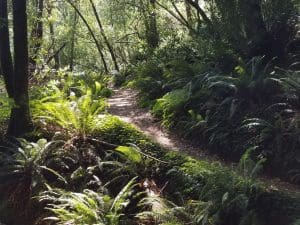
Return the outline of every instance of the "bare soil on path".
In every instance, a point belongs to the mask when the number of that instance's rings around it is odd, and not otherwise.
[[[169,150],[175,151],[179,151],[185,154],[193,156],[195,158],[209,161],[222,164],[224,166],[232,168],[237,166],[233,163],[224,162],[224,161],[218,157],[208,154],[208,152],[196,146],[192,143],[187,140],[181,138],[174,134],[168,132],[163,128],[158,120],[153,117],[148,109],[144,109],[140,108],[137,104],[137,92],[130,89],[121,88],[119,89],[113,89],[114,95],[108,99],[109,109],[108,107],[108,112],[113,115],[118,116],[122,120],[131,124],[135,125],[138,129],[163,147]],[[258,178],[262,181],[268,185],[272,189],[291,192],[296,193],[300,193],[300,187],[283,181],[278,178],[270,179],[272,178],[263,176],[263,177]]]

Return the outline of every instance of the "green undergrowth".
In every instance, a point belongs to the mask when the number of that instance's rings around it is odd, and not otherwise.
[[[297,193],[282,192],[270,189],[264,184],[256,181],[256,175],[261,169],[265,159],[257,161],[250,156],[255,149],[249,148],[243,156],[236,171],[224,167],[218,164],[194,159],[179,152],[170,152],[153,142],[135,127],[106,112],[105,96],[101,92],[106,86],[94,81],[86,84],[76,80],[64,78],[32,92],[31,104],[34,122],[37,128],[31,135],[32,142],[21,139],[4,138],[1,146],[0,163],[1,168],[0,177],[0,213],[0,221],[12,225],[45,225],[60,224],[83,225],[97,224],[110,225],[187,225],[270,225],[294,225],[300,214],[300,199]]]
[[[150,141],[142,132],[138,131],[136,127],[128,123],[125,123],[117,117],[107,114],[109,115],[103,115],[97,123],[97,127],[93,135],[111,143],[115,143],[117,145],[121,145],[134,144],[138,146],[146,153],[159,157],[164,153],[161,152],[162,148],[156,143]]]
[[[95,130],[83,139],[79,137],[58,141],[40,141],[36,144],[25,144],[24,153],[20,154],[21,166],[18,170],[17,186],[20,193],[13,190],[14,204],[23,210],[19,202],[14,202],[17,198],[31,202],[26,204],[26,211],[39,206],[40,210],[35,210],[35,215],[41,223],[41,218],[48,218],[52,221],[71,222],[75,225],[100,223],[113,225],[122,224],[146,224],[150,221],[154,224],[170,224],[182,225],[186,224],[243,225],[266,225],[270,224],[283,225],[293,224],[299,218],[300,202],[299,194],[282,192],[270,189],[265,185],[256,181],[253,173],[257,168],[257,164],[252,165],[246,157],[242,163],[239,171],[234,171],[218,164],[192,158],[180,153],[167,151],[151,141],[133,126],[111,115],[100,115],[95,126]],[[157,196],[149,198],[141,198],[137,191],[146,180],[153,182],[154,190],[158,189]],[[1,205],[0,210],[1,218],[8,216],[7,205]],[[22,173],[32,174],[32,179],[23,184]],[[149,211],[149,205],[159,205],[159,210]],[[32,200],[24,198],[29,192]],[[53,138],[58,138],[56,133]]]
[[[167,197],[179,205],[191,199],[204,201],[213,203],[208,213],[213,219],[216,224],[271,224],[287,224],[292,224],[292,221],[299,219],[300,207],[300,195],[296,193],[286,193],[274,190],[270,190],[268,186],[255,180],[251,175],[254,169],[242,168],[241,171],[235,171],[224,167],[217,163],[212,163],[202,160],[197,160],[183,154],[174,152],[169,152],[161,148],[156,144],[153,143],[131,125],[123,122],[116,117],[108,116],[103,118],[99,131],[101,131],[101,137],[105,140],[122,145],[130,143],[134,143],[147,153],[160,160],[153,163],[154,178],[163,186],[166,185],[164,192]]]
[[[296,184],[300,183],[299,168],[299,113],[300,91],[299,72],[291,67],[279,68],[273,60],[269,60],[262,56],[258,56],[251,59],[240,59],[233,52],[224,50],[220,56],[210,52],[205,54],[196,46],[200,43],[194,43],[187,41],[177,45],[173,43],[167,43],[159,48],[150,56],[146,55],[148,60],[141,60],[131,65],[132,76],[128,78],[127,86],[138,90],[139,102],[140,106],[149,108],[154,116],[159,119],[164,127],[194,142],[225,159],[237,162],[249,148],[255,148],[251,155],[257,159],[266,158],[264,170],[267,174],[281,178]],[[216,62],[226,63],[227,59],[229,64],[224,68]],[[294,64],[298,64],[297,60]]]
[[[299,217],[300,208],[300,198],[299,194],[285,193],[274,190],[269,190],[267,186],[258,182],[250,176],[253,169],[245,168],[238,172],[233,171],[218,164],[192,158],[176,152],[168,152],[152,142],[134,127],[131,125],[123,122],[116,117],[108,115],[103,117],[100,121],[96,133],[103,140],[120,145],[127,145],[130,143],[137,145],[144,153],[149,154],[158,160],[153,160],[152,164],[147,164],[151,176],[158,181],[161,186],[166,185],[164,192],[166,196],[177,204],[182,205],[190,199],[199,200],[205,202],[211,202],[212,206],[209,210],[209,215],[215,224],[267,224],[271,221],[275,224],[290,224],[294,219]]]

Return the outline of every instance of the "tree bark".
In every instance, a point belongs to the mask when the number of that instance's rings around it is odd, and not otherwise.
[[[149,18],[148,25],[146,30],[147,42],[150,48],[154,49],[158,47],[159,45],[159,35],[157,27],[156,8],[156,0],[150,0],[150,8],[148,14],[149,12]]]
[[[36,17],[31,34],[31,38],[34,43],[33,44],[31,47],[31,55],[29,60],[30,62],[30,74],[34,73],[35,69],[36,71],[36,66],[37,62],[36,61],[38,57],[38,55],[42,45],[43,33],[43,22],[42,22],[44,6],[44,0],[37,0],[36,9]]]
[[[192,25],[193,23],[192,11],[191,6],[187,1],[188,0],[185,0],[185,6],[187,21],[189,25]]]
[[[14,76],[13,63],[10,48],[9,32],[8,21],[7,0],[1,0],[0,3],[0,61],[4,78],[6,88],[9,98],[13,98],[14,94],[14,90],[13,81]]]
[[[113,48],[106,35],[103,27],[98,13],[94,3],[93,0],[90,0],[91,5],[99,27],[101,35],[102,35],[104,42],[106,45],[109,51],[116,70],[119,71],[119,67],[117,61]]]
[[[210,27],[212,27],[212,23],[208,16],[207,16],[205,12],[200,6],[198,0],[186,0],[186,4],[187,3],[194,7],[201,16],[204,22]]]
[[[249,42],[249,46],[248,55],[250,58],[259,55],[265,55],[269,60],[274,57],[282,57],[284,53],[284,47],[277,41],[272,36],[267,30],[263,17],[262,13],[261,0],[240,0],[240,7],[243,14],[245,30],[247,38]]]
[[[12,109],[9,123],[8,127],[7,134],[17,137],[22,135],[31,130],[32,126],[31,121],[29,106],[28,83],[28,50],[27,27],[26,0],[13,0],[13,12],[14,50],[14,80],[13,78],[14,93],[13,97],[15,104]]]
[[[60,62],[59,51],[56,55],[55,44],[55,35],[54,26],[52,22],[50,20],[49,25],[49,30],[52,43],[53,49],[52,49],[54,53],[53,52],[53,57],[49,57],[52,58],[49,60],[48,58],[47,63],[49,63],[53,58],[54,60],[54,69],[58,70],[60,67]],[[52,10],[53,6],[52,5],[48,3],[49,4],[47,8],[47,11],[49,18],[52,14]]]
[[[77,18],[77,14],[76,10],[74,10],[74,14],[73,21],[72,30],[71,45],[70,62],[69,69],[70,67],[70,71],[73,71],[74,69],[74,58],[75,46],[76,32]]]

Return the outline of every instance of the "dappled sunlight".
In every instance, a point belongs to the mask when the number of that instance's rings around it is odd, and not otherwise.
[[[296,0],[88,0],[0,0],[0,225],[224,225],[300,225],[300,128],[300,27],[299,4]]]
[[[173,134],[168,133],[161,125],[151,114],[148,110],[138,107],[137,102],[137,94],[134,90],[124,89],[115,89],[114,92],[115,93],[112,97],[108,99],[109,109],[108,107],[108,112],[118,117],[125,122],[130,123],[134,125],[148,136],[153,140],[161,145],[165,148],[175,151],[183,150],[189,153],[198,157],[202,157],[208,158],[205,152],[189,143],[188,141],[184,140]]]
[[[108,112],[119,117],[121,119],[126,122],[134,124],[138,129],[142,131],[152,139],[166,148],[171,149],[178,151],[180,148],[180,146],[176,145],[174,140],[166,133],[158,122],[156,122],[152,115],[148,111],[138,108],[136,98],[136,94],[133,90],[122,89],[120,90],[114,90],[115,95],[108,100],[109,106]]]

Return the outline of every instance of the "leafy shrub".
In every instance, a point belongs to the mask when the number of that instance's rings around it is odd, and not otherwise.
[[[117,87],[119,87],[123,84],[125,83],[126,79],[125,75],[121,73],[116,73],[115,75],[114,73],[112,80],[113,84]]]
[[[85,94],[77,98],[74,94],[70,96],[71,101],[67,100],[62,92],[58,89],[56,89],[56,93],[52,96],[43,98],[39,100],[32,101],[33,114],[36,119],[40,120],[44,120],[51,123],[59,126],[63,128],[68,132],[72,134],[79,135],[85,135],[92,132],[95,128],[94,126],[99,114],[105,110],[106,104],[103,99],[94,100],[92,90],[88,89]]]
[[[133,86],[139,90],[143,90],[140,93],[141,103],[153,100],[163,95],[164,91],[163,90],[163,72],[162,68],[158,65],[158,62],[154,60],[151,60],[146,62],[138,64],[135,70],[135,77],[132,86]]]
[[[156,116],[162,118],[163,124],[164,125],[169,128],[173,126],[176,120],[177,117],[178,119],[178,114],[183,112],[184,111],[184,107],[186,103],[189,99],[189,93],[187,89],[177,89],[167,93],[161,98],[157,99],[155,104],[152,109],[152,113]]]
[[[65,184],[66,181],[60,174],[50,167],[48,167],[48,161],[50,157],[53,160],[57,159],[55,156],[55,152],[60,148],[61,143],[57,142],[48,142],[44,139],[40,139],[37,143],[31,143],[24,140],[18,140],[17,145],[13,145],[7,148],[2,149],[0,157],[1,172],[0,177],[0,188],[6,187],[7,198],[10,205],[20,209],[25,210],[30,201],[30,198],[37,194],[47,183],[47,179],[51,174],[60,183]],[[57,163],[63,159],[59,159]]]
[[[106,141],[110,143],[114,143],[118,145],[128,145],[128,143],[134,144],[140,148],[148,154],[152,155],[157,156],[162,154],[161,150],[162,150],[160,146],[152,142],[143,134],[139,131],[134,126],[123,121],[117,117],[109,115],[106,115],[99,118],[95,125],[95,129],[93,133],[94,136]]]
[[[273,170],[278,176],[288,177],[281,172],[286,171],[289,175],[288,179],[298,183],[299,175],[296,150],[297,142],[297,137],[299,98],[299,81],[297,72],[290,70],[284,70],[274,67],[274,61],[267,62],[265,57],[255,57],[245,63],[240,59],[234,63],[235,67],[226,74],[222,68],[205,67],[195,68],[197,64],[197,54],[193,56],[191,61],[180,60],[171,55],[164,55],[164,51],[160,49],[155,53],[162,56],[161,63],[163,70],[160,95],[148,97],[149,90],[140,87],[142,100],[149,99],[153,114],[162,120],[163,125],[170,129],[176,129],[180,134],[208,147],[210,151],[232,160],[239,160],[247,148],[258,145],[260,147],[255,150],[255,157],[258,158],[262,155],[268,159],[265,168],[267,172]],[[269,128],[273,127],[271,132],[265,132],[261,129],[243,129],[243,121],[254,117],[260,120],[265,120]],[[151,84],[152,77],[144,75],[145,85]],[[253,135],[260,130],[264,132],[259,135]],[[160,90],[154,86],[151,86],[155,90]],[[274,139],[274,135],[279,138]]]
[[[52,189],[41,194],[40,201],[45,201],[49,202],[47,208],[56,216],[44,218],[44,220],[49,220],[54,221],[58,224],[68,224],[81,225],[92,224],[115,225],[126,223],[126,218],[124,218],[124,211],[130,202],[130,199],[134,193],[135,179],[133,179],[124,187],[121,190],[115,198],[111,198],[110,196],[92,191],[93,190],[85,190],[81,193],[68,192],[64,190]]]

